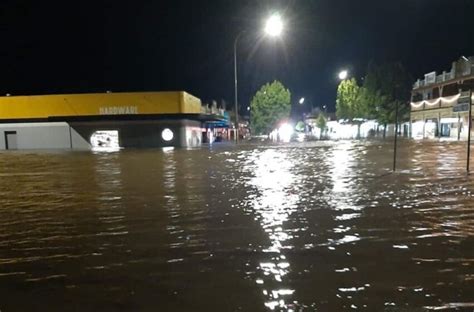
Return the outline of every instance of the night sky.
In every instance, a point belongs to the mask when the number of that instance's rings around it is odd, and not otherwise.
[[[231,104],[233,97],[233,40],[239,31],[248,30],[239,46],[241,106],[247,106],[251,96],[264,83],[278,78],[293,92],[293,102],[303,95],[314,106],[328,105],[330,109],[334,107],[338,70],[347,68],[359,79],[364,73],[368,62],[401,61],[415,78],[421,78],[426,72],[449,70],[451,62],[463,55],[474,55],[474,0],[328,0],[260,1],[232,0],[109,1],[22,1],[2,0],[0,6],[0,94],[10,93],[14,95],[91,92],[186,90],[206,101],[224,99]],[[286,23],[285,35],[280,39],[269,39],[262,35],[263,19],[274,11],[280,12]]]

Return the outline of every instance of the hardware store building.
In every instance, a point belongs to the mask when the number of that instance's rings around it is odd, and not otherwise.
[[[201,100],[184,92],[137,92],[135,93],[109,93],[27,96],[10,96],[0,97],[0,149],[71,149],[164,147],[168,146],[181,147],[195,147],[201,145],[201,128],[206,122],[219,120],[218,116],[201,114]]]

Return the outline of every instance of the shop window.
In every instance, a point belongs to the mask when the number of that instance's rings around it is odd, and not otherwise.
[[[114,149],[118,149],[120,148],[119,139],[119,132],[116,130],[100,130],[102,131],[97,131],[93,133],[90,139],[90,142],[93,149],[103,149],[107,150]]]

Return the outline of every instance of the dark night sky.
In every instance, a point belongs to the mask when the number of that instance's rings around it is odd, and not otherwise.
[[[333,108],[337,83],[337,72],[346,66],[359,79],[363,74],[369,61],[401,61],[416,79],[431,70],[441,71],[450,68],[450,63],[462,55],[474,55],[474,0],[303,0],[273,1],[221,0],[121,1],[22,1],[2,0],[0,6],[0,36],[1,42],[0,69],[0,94],[31,94],[119,91],[186,90],[204,100],[225,98],[230,103],[233,97],[233,39],[242,28],[250,30],[239,46],[241,103],[246,106],[251,96],[262,83],[277,79],[289,87],[295,99],[304,95],[315,106],[326,104]],[[263,18],[276,8],[286,20],[286,32],[281,40],[270,40],[261,36]]]

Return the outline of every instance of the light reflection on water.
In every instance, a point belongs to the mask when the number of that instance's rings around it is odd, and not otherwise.
[[[197,150],[176,149],[137,151],[122,150],[114,153],[6,152],[0,155],[0,310],[28,310],[47,305],[49,310],[60,310],[72,302],[81,310],[253,311],[278,310],[290,311],[309,310],[335,311],[342,310],[464,310],[473,308],[474,278],[474,217],[472,200],[473,180],[464,174],[465,144],[436,142],[415,144],[401,141],[398,173],[391,175],[391,144],[382,142],[360,142],[342,141],[268,146],[244,145],[237,147],[223,145]]]
[[[294,289],[288,289],[285,285],[286,276],[291,269],[284,252],[292,246],[285,243],[293,237],[285,228],[285,223],[297,207],[297,203],[299,198],[298,191],[299,186],[294,175],[291,171],[293,163],[285,149],[267,149],[263,151],[256,151],[249,158],[250,166],[242,168],[248,172],[253,172],[254,177],[249,181],[249,185],[254,188],[258,194],[251,202],[255,215],[263,230],[267,234],[271,245],[262,250],[266,255],[258,267],[264,275],[255,282],[262,285],[263,293],[269,299],[265,302],[265,306],[273,310],[277,307],[281,309],[287,308],[288,298],[294,293]]]

